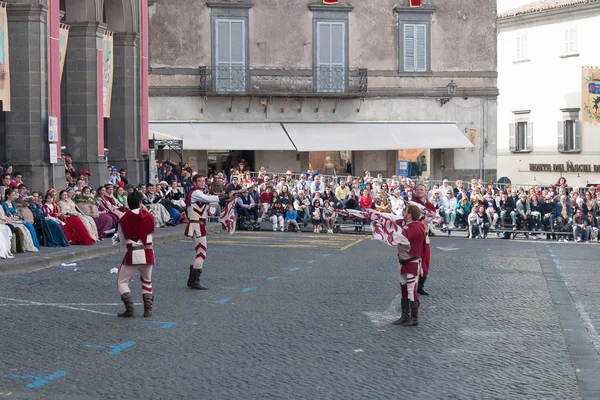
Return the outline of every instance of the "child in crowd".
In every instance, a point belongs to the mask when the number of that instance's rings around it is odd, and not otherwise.
[[[273,225],[273,232],[277,231],[279,229],[282,233],[284,230],[284,219],[285,211],[282,206],[281,202],[276,202],[273,206],[269,211],[270,219]]]
[[[364,210],[368,210],[372,208],[373,203],[371,195],[369,189],[364,189],[359,199],[359,204],[360,208]]]
[[[296,220],[297,215],[292,204],[288,204],[287,206],[287,210],[285,216],[285,218],[288,230],[300,232],[300,229],[298,224]]]
[[[321,207],[320,199],[316,198],[315,198],[313,202],[312,217],[312,221],[314,228],[314,233],[318,233],[320,232],[321,224],[322,224]]]
[[[333,233],[333,228],[335,221],[334,209],[332,205],[329,200],[325,200],[323,204],[323,218],[328,235]]]

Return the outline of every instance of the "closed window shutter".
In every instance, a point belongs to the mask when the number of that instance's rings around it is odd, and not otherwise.
[[[344,92],[345,90],[345,24],[341,22],[318,22],[317,27],[317,90],[323,92]]]
[[[216,20],[216,69],[216,85],[218,91],[235,92],[241,92],[245,91],[246,70],[245,72],[245,22],[237,20]]]
[[[560,153],[561,152],[565,151],[565,121],[558,121],[557,128],[557,136],[558,142],[557,149]]]
[[[533,145],[533,123],[529,122],[527,124],[527,130],[526,134],[527,136],[526,149],[524,150],[528,151],[532,151]]]
[[[517,133],[516,128],[516,124],[514,123],[509,123],[509,150],[514,153],[517,149],[516,148],[516,135]]]
[[[574,147],[574,151],[581,152],[582,150],[582,138],[581,125],[581,121],[575,121],[573,126],[574,130],[574,137],[575,135],[574,142],[575,146]]]
[[[415,46],[416,26],[411,24],[404,24],[404,71],[409,72],[413,72],[416,70],[415,53]]]
[[[426,41],[427,29],[426,25],[417,25],[415,30],[416,44],[415,66],[415,70],[419,72],[423,72],[427,71],[427,56]]]

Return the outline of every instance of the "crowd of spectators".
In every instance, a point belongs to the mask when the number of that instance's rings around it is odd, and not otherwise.
[[[9,164],[1,166],[0,189],[2,200],[0,211],[0,258],[11,258],[13,253],[39,251],[40,246],[59,247],[74,245],[91,245],[115,234],[121,217],[127,208],[127,195],[135,191],[142,192],[144,207],[154,216],[156,228],[171,226],[186,222],[185,197],[192,186],[192,178],[196,173],[186,164],[180,165],[170,162],[162,162],[154,182],[134,185],[127,180],[127,171],[108,165],[108,181],[96,189],[89,185],[90,171],[76,171],[69,155],[63,157],[65,168],[65,182],[43,192],[30,190],[20,173]],[[394,176],[384,179],[380,174],[373,176],[367,171],[361,176],[325,177],[312,170],[296,173],[288,171],[284,174],[268,173],[263,166],[256,172],[250,172],[247,163],[241,162],[238,167],[226,172],[214,171],[207,176],[207,191],[215,195],[226,194],[233,190],[248,189],[238,196],[236,210],[239,218],[255,223],[270,222],[274,231],[299,231],[310,225],[313,233],[333,233],[336,225],[345,221],[346,217],[338,217],[336,209],[374,210],[402,215],[406,202],[411,201],[417,184],[414,180]],[[530,239],[537,239],[542,235],[554,240],[584,242],[599,240],[598,227],[600,220],[600,185],[582,189],[575,187],[569,188],[565,179],[561,177],[557,183],[542,187],[537,185],[527,189],[478,180],[450,182],[446,179],[439,185],[426,185],[429,199],[442,217],[443,223],[438,227],[449,234],[456,230],[466,230],[469,238],[486,238],[491,231],[508,238],[512,232],[525,233]],[[355,231],[362,231],[364,222],[349,219]],[[219,209],[215,206],[211,214],[218,217]]]

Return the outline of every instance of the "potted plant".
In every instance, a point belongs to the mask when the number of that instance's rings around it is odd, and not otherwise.
[[[79,210],[84,214],[91,217],[98,217],[99,213],[96,200],[94,197],[81,194],[76,194],[78,195],[73,196],[73,200],[76,204]]]

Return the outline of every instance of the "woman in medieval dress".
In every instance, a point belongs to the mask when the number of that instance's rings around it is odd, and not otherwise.
[[[82,222],[90,236],[95,241],[99,240],[98,230],[95,222],[93,218],[83,214],[78,208],[72,198],[75,192],[72,188],[67,189],[65,194],[62,193],[66,191],[61,192],[61,199],[59,204],[64,214],[68,216],[73,216],[78,218]]]

